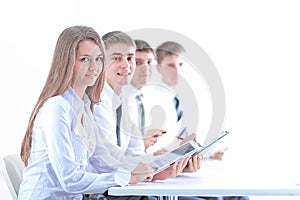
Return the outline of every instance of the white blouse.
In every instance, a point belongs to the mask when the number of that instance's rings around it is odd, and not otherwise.
[[[67,91],[60,95],[51,98],[47,100],[39,111],[35,119],[32,134],[32,143],[30,156],[28,160],[28,166],[24,169],[23,180],[21,184],[18,198],[22,200],[29,199],[82,199],[82,194],[95,193],[104,193],[109,187],[119,185],[124,185],[128,184],[130,177],[130,171],[135,168],[139,160],[133,158],[125,157],[122,151],[103,138],[99,137],[99,129],[93,114],[90,109],[90,100],[86,94],[83,101],[78,96],[71,87]],[[132,163],[128,166],[124,163]]]

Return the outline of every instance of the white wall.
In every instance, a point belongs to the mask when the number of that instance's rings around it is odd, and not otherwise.
[[[1,28],[0,35],[1,69],[0,90],[2,94],[0,106],[1,127],[0,155],[19,152],[20,144],[24,134],[29,116],[45,81],[49,68],[55,43],[60,32],[65,28],[72,25],[80,24],[92,26],[101,34],[114,30],[128,31],[140,28],[162,28],[176,31],[190,38],[199,44],[207,53],[213,61],[219,72],[225,88],[227,108],[224,129],[231,131],[231,154],[236,156],[238,162],[250,161],[255,166],[271,166],[274,172],[278,170],[283,173],[293,166],[299,166],[299,156],[300,148],[297,140],[299,132],[300,95],[299,91],[300,43],[300,7],[298,2],[289,0],[273,1],[260,0],[244,1],[235,0],[223,1],[200,1],[152,0],[148,3],[136,0],[132,1],[66,0],[44,1],[32,0],[20,1],[1,1],[0,12]]]

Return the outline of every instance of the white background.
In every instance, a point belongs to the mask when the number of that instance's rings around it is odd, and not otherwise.
[[[245,164],[243,170],[249,173],[264,167],[273,172],[275,177],[279,174],[294,173],[299,165],[300,146],[298,141],[300,118],[300,94],[299,90],[300,80],[299,76],[300,58],[300,6],[298,1],[285,0],[277,1],[256,0],[246,1],[234,0],[224,1],[195,1],[159,0],[143,1],[135,0],[131,1],[63,0],[48,1],[30,0],[20,1],[1,1],[0,6],[1,35],[0,39],[1,71],[0,86],[1,96],[0,111],[1,121],[0,132],[1,136],[0,151],[1,156],[12,153],[19,153],[21,143],[30,114],[43,86],[50,66],[55,43],[59,35],[64,28],[74,25],[88,25],[96,29],[101,35],[107,32],[115,30],[128,31],[141,28],[160,28],[172,30],[180,33],[195,41],[203,48],[213,61],[222,79],[226,96],[226,120],[223,128],[231,132],[229,153],[232,157],[231,161]],[[299,171],[292,176],[300,177]]]

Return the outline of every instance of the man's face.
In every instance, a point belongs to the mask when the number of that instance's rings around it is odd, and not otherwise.
[[[107,82],[113,89],[119,87],[121,87],[128,84],[130,80],[130,77],[135,68],[135,48],[129,45],[125,44],[114,44],[109,47],[106,52],[106,64],[105,68],[106,72],[105,72]]]
[[[171,86],[175,86],[178,84],[179,76],[178,71],[182,69],[184,63],[181,57],[173,54],[174,55],[166,55],[163,60],[159,63],[157,67],[159,72],[161,73],[163,81],[167,83],[167,84]]]
[[[151,75],[151,64],[153,64],[154,60],[154,54],[150,51],[138,51],[137,50],[135,59],[136,61],[136,68],[131,82],[134,87],[139,88],[143,85],[147,83],[148,79]]]

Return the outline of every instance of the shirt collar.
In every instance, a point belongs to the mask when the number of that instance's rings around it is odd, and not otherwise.
[[[70,87],[66,90],[66,92],[62,94],[63,97],[67,99],[70,103],[76,115],[78,115],[82,114],[85,106],[91,107],[90,106],[91,102],[89,98],[85,92],[82,100],[73,89],[74,88]]]
[[[129,85],[123,86],[122,91],[122,96],[125,96],[125,98],[129,98],[133,96],[134,97],[142,95],[142,91],[139,89],[138,89],[131,84],[127,84]]]
[[[120,106],[121,102],[121,96],[122,95],[118,96],[107,82],[105,82],[104,85],[104,89],[108,97],[108,100],[110,100],[112,104],[113,107],[111,107],[115,110]]]

